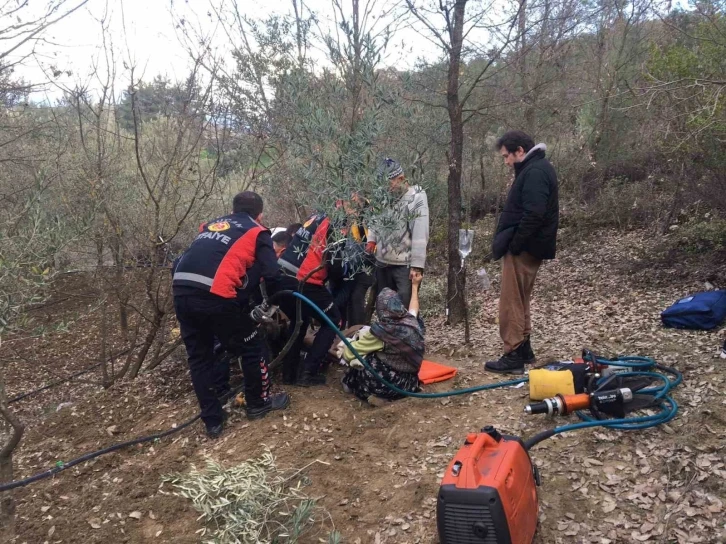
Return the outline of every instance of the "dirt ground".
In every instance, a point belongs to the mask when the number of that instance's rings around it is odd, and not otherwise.
[[[541,270],[533,303],[534,326],[533,345],[540,361],[573,358],[586,346],[604,355],[629,354],[649,355],[684,372],[685,382],[675,393],[681,412],[669,426],[629,433],[597,429],[565,434],[541,444],[531,452],[543,476],[537,543],[593,543],[648,542],[709,543],[726,541],[726,396],[726,362],[716,356],[725,331],[701,332],[666,330],[659,325],[659,311],[686,293],[704,289],[704,281],[726,283],[726,265],[656,261],[647,256],[651,244],[649,233],[632,233],[624,237],[607,234],[571,245]],[[161,441],[104,456],[17,491],[17,543],[199,542],[197,515],[187,500],[171,495],[168,484],[161,486],[161,476],[203,465],[207,456],[231,466],[270,449],[282,467],[297,469],[308,464],[309,491],[329,513],[345,543],[437,543],[435,515],[436,494],[442,473],[468,432],[493,424],[502,432],[527,437],[568,419],[553,421],[523,414],[528,388],[509,388],[440,400],[409,399],[374,409],[343,393],[339,384],[342,368],[331,368],[326,387],[310,389],[288,388],[293,400],[290,409],[251,423],[236,413],[221,440],[207,441],[199,423]],[[12,405],[28,426],[16,459],[16,478],[25,477],[103,446],[173,427],[195,414],[196,406],[187,375],[182,352],[153,372],[103,391],[99,371]],[[42,338],[12,338],[3,346],[2,357],[7,358],[10,397],[87,366],[98,354],[98,314],[78,277],[60,284],[53,305],[38,311],[37,322],[47,328]],[[498,292],[497,265],[488,263],[493,288],[485,292],[472,283],[468,300],[479,308],[472,321],[470,346],[464,346],[462,329],[447,328],[440,317],[427,320],[429,358],[460,368],[456,380],[426,388],[427,392],[469,386],[495,380],[483,371],[483,362],[498,355],[499,345],[495,317]],[[308,538],[311,543],[327,537],[322,528]],[[140,520],[128,515],[140,511]]]

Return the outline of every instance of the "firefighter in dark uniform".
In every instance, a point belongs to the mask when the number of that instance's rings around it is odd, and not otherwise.
[[[182,338],[187,349],[191,378],[201,409],[201,416],[209,436],[215,438],[221,434],[227,415],[220,402],[229,392],[229,365],[215,365],[214,338],[218,338],[224,349],[241,358],[245,384],[246,415],[250,419],[257,419],[265,416],[269,411],[285,409],[291,401],[286,393],[271,394],[270,379],[263,342],[259,332],[259,323],[253,320],[247,307],[250,295],[259,288],[260,280],[264,281],[270,294],[279,289],[280,273],[269,230],[259,224],[262,216],[263,202],[259,195],[249,190],[236,195],[233,200],[233,213],[203,224],[197,237],[178,262],[173,273],[174,304]]]
[[[282,272],[281,289],[298,290],[299,282],[305,280],[301,292],[321,309],[335,324],[339,325],[341,317],[332,295],[325,286],[328,277],[331,261],[329,252],[332,230],[328,216],[324,213],[315,213],[295,233],[291,242],[278,260]],[[325,376],[319,372],[322,363],[335,337],[335,332],[323,323],[303,363],[302,375],[298,378],[299,357],[305,335],[311,319],[318,316],[307,304],[301,303],[302,324],[294,343],[283,361],[283,379],[286,384],[296,384],[305,387],[325,384]],[[290,320],[290,332],[293,334],[297,318],[296,309],[296,299],[292,297],[284,297],[280,301],[280,307]]]

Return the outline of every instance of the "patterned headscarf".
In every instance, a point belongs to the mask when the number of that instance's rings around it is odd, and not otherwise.
[[[409,363],[405,366],[413,367],[417,371],[421,364],[425,349],[423,321],[409,313],[405,307],[400,296],[390,288],[385,288],[378,296],[376,300],[376,310],[378,322],[372,325],[371,332],[388,346],[395,348],[396,352]]]

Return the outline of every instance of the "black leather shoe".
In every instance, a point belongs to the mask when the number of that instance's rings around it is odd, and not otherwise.
[[[324,374],[312,374],[309,372],[305,371],[297,382],[297,385],[301,387],[310,387],[322,385],[326,385],[326,378]]]
[[[230,414],[223,410],[223,419],[221,423],[215,426],[209,427],[206,428],[206,432],[207,436],[211,439],[217,439],[222,433]]]
[[[525,360],[525,364],[532,364],[536,362],[536,357],[531,346],[530,340],[530,336],[526,336],[525,340],[517,349],[520,353],[521,357]]]
[[[520,375],[524,373],[525,360],[521,355],[517,349],[500,357],[500,359],[496,361],[490,361],[485,364],[485,370],[492,372],[506,374],[518,374]]]
[[[288,394],[284,392],[280,392],[272,395],[261,405],[256,407],[247,407],[246,412],[247,418],[253,420],[263,418],[272,410],[282,410],[288,407],[290,403],[290,398]]]

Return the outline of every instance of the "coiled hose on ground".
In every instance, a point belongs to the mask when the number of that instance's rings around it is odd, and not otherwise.
[[[668,394],[671,390],[682,382],[682,376],[679,371],[659,364],[651,358],[634,356],[625,356],[613,360],[598,358],[598,363],[632,368],[632,371],[620,374],[621,377],[646,377],[660,380],[664,383],[659,387],[653,387],[640,390],[639,394],[652,395],[655,401],[662,401],[655,404],[656,414],[603,420],[596,419],[581,411],[576,413],[583,421],[579,423],[563,425],[539,434],[525,441],[525,445],[527,449],[552,436],[566,432],[580,429],[599,426],[622,430],[637,430],[650,428],[670,421],[677,415],[678,405]],[[528,377],[463,389],[432,393],[407,392],[390,383],[377,373],[356,350],[340,330],[319,308],[302,294],[295,291],[294,296],[311,306],[326,325],[332,328],[345,344],[373,377],[390,389],[402,395],[418,398],[440,398],[511,386],[528,381]],[[653,371],[659,370],[675,377],[673,381],[668,376]]]

